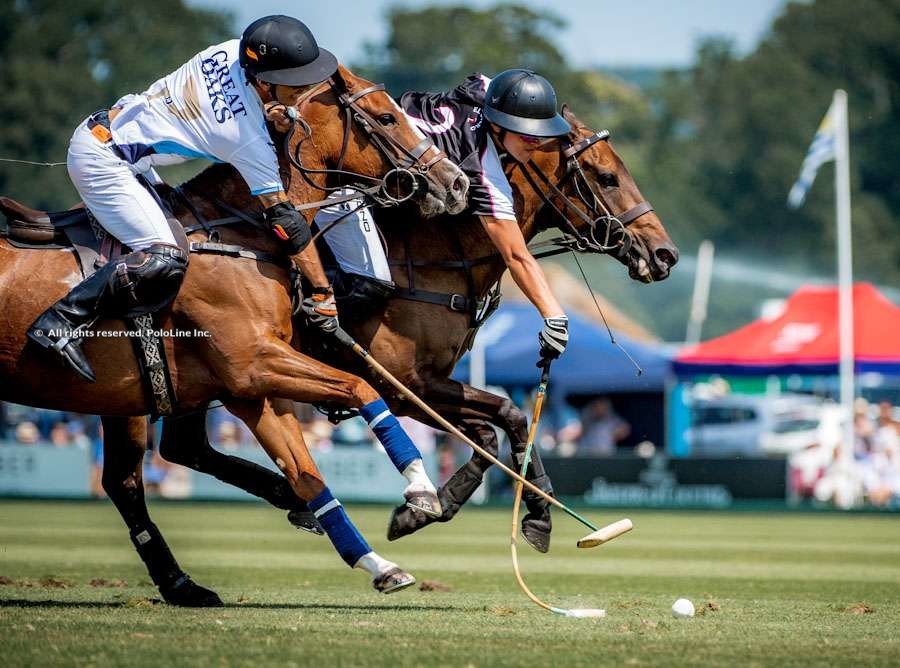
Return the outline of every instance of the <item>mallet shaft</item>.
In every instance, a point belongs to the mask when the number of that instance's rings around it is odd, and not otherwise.
[[[599,530],[598,527],[514,471],[467,437],[458,429],[429,406],[398,380],[386,369],[366,350],[356,342],[345,332],[339,328],[335,334],[337,338],[351,347],[355,353],[365,360],[368,365],[391,384],[406,398],[427,414],[451,434],[465,443],[479,454],[505,473],[554,506],[565,512],[578,521],[595,531]]]

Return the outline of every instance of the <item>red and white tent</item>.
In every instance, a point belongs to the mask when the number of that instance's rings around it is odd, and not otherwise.
[[[839,362],[838,287],[804,286],[787,300],[784,310],[775,318],[757,320],[733,332],[682,350],[673,362],[675,372],[681,377],[713,373],[737,375],[788,374],[837,374]],[[887,299],[872,284],[860,283],[853,287],[854,315],[854,359],[856,372],[878,372],[900,376],[900,309]]]

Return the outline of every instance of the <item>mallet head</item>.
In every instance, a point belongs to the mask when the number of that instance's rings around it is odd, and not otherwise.
[[[583,618],[601,618],[606,617],[606,612],[602,609],[569,609],[564,612],[566,617]]]
[[[611,524],[589,534],[580,539],[577,543],[577,547],[582,548],[592,548],[603,544],[633,529],[633,524],[631,520],[626,518]]]

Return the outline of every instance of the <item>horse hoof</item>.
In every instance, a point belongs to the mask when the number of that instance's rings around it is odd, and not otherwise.
[[[223,607],[224,603],[216,593],[193,582],[190,578],[186,578],[173,587],[165,590],[161,588],[160,592],[164,600],[171,605],[182,607]]]
[[[406,505],[401,505],[393,509],[389,522],[387,533],[387,540],[393,541],[413,533],[419,529],[427,525],[430,521],[425,514]]]
[[[415,584],[416,580],[414,576],[404,571],[398,567],[393,567],[383,573],[373,580],[372,585],[375,590],[385,594],[389,594],[399,591]]]
[[[405,492],[406,506],[414,510],[416,510],[431,518],[439,518],[442,514],[443,510],[437,494],[434,490],[419,489]]]
[[[320,536],[325,533],[312,511],[290,510],[287,516],[290,523],[298,529]]]
[[[534,518],[529,515],[522,519],[522,535],[525,542],[540,553],[548,553],[550,546],[550,537],[551,525],[549,519]]]

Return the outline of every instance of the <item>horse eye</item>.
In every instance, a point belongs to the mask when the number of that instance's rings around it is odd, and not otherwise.
[[[607,172],[597,172],[597,179],[599,183],[602,187],[609,188],[613,188],[618,186],[618,180],[617,176],[613,173]]]
[[[396,123],[396,118],[393,114],[389,113],[384,113],[379,116],[378,120],[381,124],[386,126],[391,125]]]

